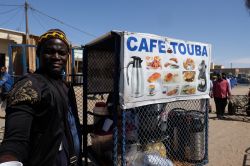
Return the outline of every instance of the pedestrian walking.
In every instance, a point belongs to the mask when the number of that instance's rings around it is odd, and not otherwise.
[[[219,72],[217,75],[217,80],[214,82],[213,87],[213,95],[215,103],[216,108],[216,112],[217,116],[219,119],[224,118],[225,109],[227,104],[227,100],[230,98],[231,94],[230,86],[227,80],[222,78],[222,76]]]

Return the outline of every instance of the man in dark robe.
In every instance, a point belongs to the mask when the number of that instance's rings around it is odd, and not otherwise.
[[[81,165],[81,140],[80,125],[77,110],[75,97],[73,88],[67,85],[62,78],[62,74],[65,68],[70,51],[70,46],[65,34],[65,33],[58,29],[53,29],[40,36],[37,48],[37,54],[39,58],[39,69],[34,73],[26,75],[14,85],[7,98],[6,118],[4,138],[0,148],[0,163],[12,161],[19,161],[25,166],[60,166]]]

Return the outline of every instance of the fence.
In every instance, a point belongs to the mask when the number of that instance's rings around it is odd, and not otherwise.
[[[94,161],[96,165],[142,165],[146,164],[151,165],[162,165],[166,166],[172,163],[175,165],[204,165],[208,160],[208,119],[207,100],[197,100],[181,101],[149,105],[131,109],[123,110],[117,109],[117,135],[112,132],[116,129],[116,125],[111,125],[108,129],[104,130],[104,126],[108,119],[114,120],[110,109],[107,114],[102,113],[102,116],[97,116],[94,112],[96,103],[105,102],[110,106],[108,94],[104,94],[103,97],[100,95],[89,95],[88,104],[89,108],[88,121],[88,125],[93,124],[93,128],[88,137],[88,144],[92,149]]]

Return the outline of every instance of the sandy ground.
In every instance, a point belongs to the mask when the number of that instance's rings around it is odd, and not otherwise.
[[[209,162],[206,166],[250,166],[250,117],[246,117],[245,112],[240,112],[236,115],[226,115],[224,120],[219,120],[216,118],[214,102],[212,98],[211,103],[213,112],[209,114],[209,144],[208,148],[209,154]],[[246,95],[250,86],[243,86],[239,85],[233,89],[232,92],[233,95]],[[3,136],[4,118],[4,111],[0,111],[0,142]]]
[[[231,116],[227,115],[225,116],[225,120],[219,120],[216,118],[215,109],[213,98],[211,101],[213,113],[209,114],[209,145],[208,149],[209,153],[209,161],[208,166],[250,166],[250,117],[246,116],[245,112],[239,112],[239,114]],[[250,86],[238,86],[232,89],[232,95],[246,95]]]

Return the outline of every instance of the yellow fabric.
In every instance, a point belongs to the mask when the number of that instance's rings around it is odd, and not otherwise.
[[[53,38],[58,39],[59,39],[65,42],[65,43],[69,48],[69,43],[66,37],[66,36],[62,31],[58,30],[50,30],[48,31],[42,35],[40,37],[38,41],[38,46],[42,44],[40,43],[42,43],[48,40]]]

